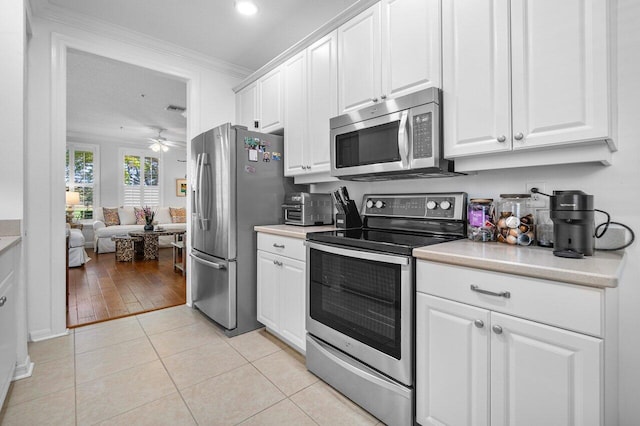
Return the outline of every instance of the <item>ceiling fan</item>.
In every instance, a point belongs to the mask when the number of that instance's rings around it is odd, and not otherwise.
[[[158,151],[167,152],[170,146],[179,147],[183,145],[178,142],[168,140],[160,134],[167,129],[158,129],[158,136],[154,138],[147,138],[151,143],[148,147],[155,152],[160,152]]]

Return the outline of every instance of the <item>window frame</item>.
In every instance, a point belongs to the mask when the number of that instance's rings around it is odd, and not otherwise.
[[[119,162],[118,189],[118,193],[119,205],[124,207],[127,206],[141,207],[147,205],[155,207],[159,207],[163,205],[163,198],[164,192],[162,174],[163,176],[163,157],[162,153],[153,151],[149,149],[121,148],[120,147],[118,156]],[[141,203],[134,205],[125,205],[125,188],[128,186],[124,184],[124,172],[125,174],[124,159],[125,156],[136,156],[140,157],[141,173],[140,177],[141,199]],[[158,205],[156,206],[144,202],[144,164],[145,158],[158,158]]]
[[[77,188],[84,188],[89,187],[93,189],[93,202],[91,206],[93,211],[92,218],[88,219],[83,218],[79,221],[88,220],[95,220],[96,214],[96,209],[100,207],[100,189],[101,185],[100,178],[100,145],[95,144],[67,141],[65,153],[68,152],[69,166],[69,181],[67,181],[66,170],[65,171],[65,186],[68,191],[73,191]],[[79,183],[75,183],[73,178],[75,174],[72,164],[75,164],[75,151],[88,151],[93,153],[93,184]]]

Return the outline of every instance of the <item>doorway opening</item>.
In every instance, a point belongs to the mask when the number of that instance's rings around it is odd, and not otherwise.
[[[186,180],[187,116],[187,83],[184,79],[147,68],[67,47],[66,54],[66,134],[65,191],[68,244],[67,279],[67,327],[75,327],[186,303],[186,280],[184,272],[175,268],[171,243],[186,232],[186,192],[177,191],[179,183]],[[154,241],[130,234],[142,231],[146,224],[162,230]],[[138,256],[123,256],[122,250],[135,247],[145,254]]]

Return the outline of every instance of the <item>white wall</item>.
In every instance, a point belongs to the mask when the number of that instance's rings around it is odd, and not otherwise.
[[[97,146],[99,159],[97,180],[99,181],[97,207],[113,207],[121,205],[119,194],[122,182],[120,153],[122,149],[129,149],[139,151],[147,147],[119,141],[105,141],[77,140],[71,137],[68,142],[75,143],[93,145]],[[159,157],[161,162],[162,206],[181,207],[186,206],[186,197],[176,197],[175,180],[179,178],[185,178],[187,170],[186,157],[186,150],[182,148],[172,148],[168,151],[156,153],[150,150],[145,151],[151,156]]]
[[[187,80],[188,128],[187,140],[212,127],[234,119],[235,96],[231,88],[241,82],[242,76],[224,71],[213,61],[200,60],[188,55],[171,54],[158,45],[148,46],[145,41],[127,33],[120,34],[115,29],[97,25],[95,29],[82,29],[40,19],[33,19],[33,35],[29,50],[28,130],[26,171],[29,176],[25,190],[28,207],[25,214],[25,220],[29,231],[26,237],[27,249],[29,334],[34,341],[66,333],[66,322],[64,304],[64,195],[65,103],[59,103],[60,93],[64,93],[66,46],[156,70]],[[101,174],[108,174],[118,167],[102,167]],[[76,25],[86,25],[85,21]]]
[[[24,120],[23,113],[25,105],[25,80],[24,76],[26,39],[25,34],[25,14],[23,1],[0,0],[0,55],[2,62],[0,69],[0,92],[2,96],[0,103],[0,129],[2,129],[0,140],[1,153],[0,158],[0,219],[23,219],[23,176]]]
[[[619,152],[614,154],[612,166],[584,165],[541,167],[481,172],[473,176],[438,179],[369,183],[342,182],[348,187],[350,195],[359,203],[363,193],[465,191],[472,197],[489,197],[497,199],[501,193],[525,193],[525,181],[545,182],[547,191],[567,189],[579,189],[594,195],[596,208],[608,211],[614,220],[631,226],[640,239],[640,124],[640,26],[640,3],[636,0],[618,0],[618,105],[619,133],[618,140]],[[640,280],[640,241],[636,241],[627,251],[627,262],[619,288],[620,309],[619,313],[620,352],[619,391],[620,425],[640,425],[640,406],[638,400],[640,393]],[[333,183],[314,185],[313,192],[326,192],[340,184]]]

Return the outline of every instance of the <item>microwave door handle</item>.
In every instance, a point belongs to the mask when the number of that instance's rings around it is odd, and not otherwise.
[[[398,133],[398,147],[403,167],[408,167],[409,163],[409,135],[407,127],[407,124],[409,112],[407,109],[402,112]]]

